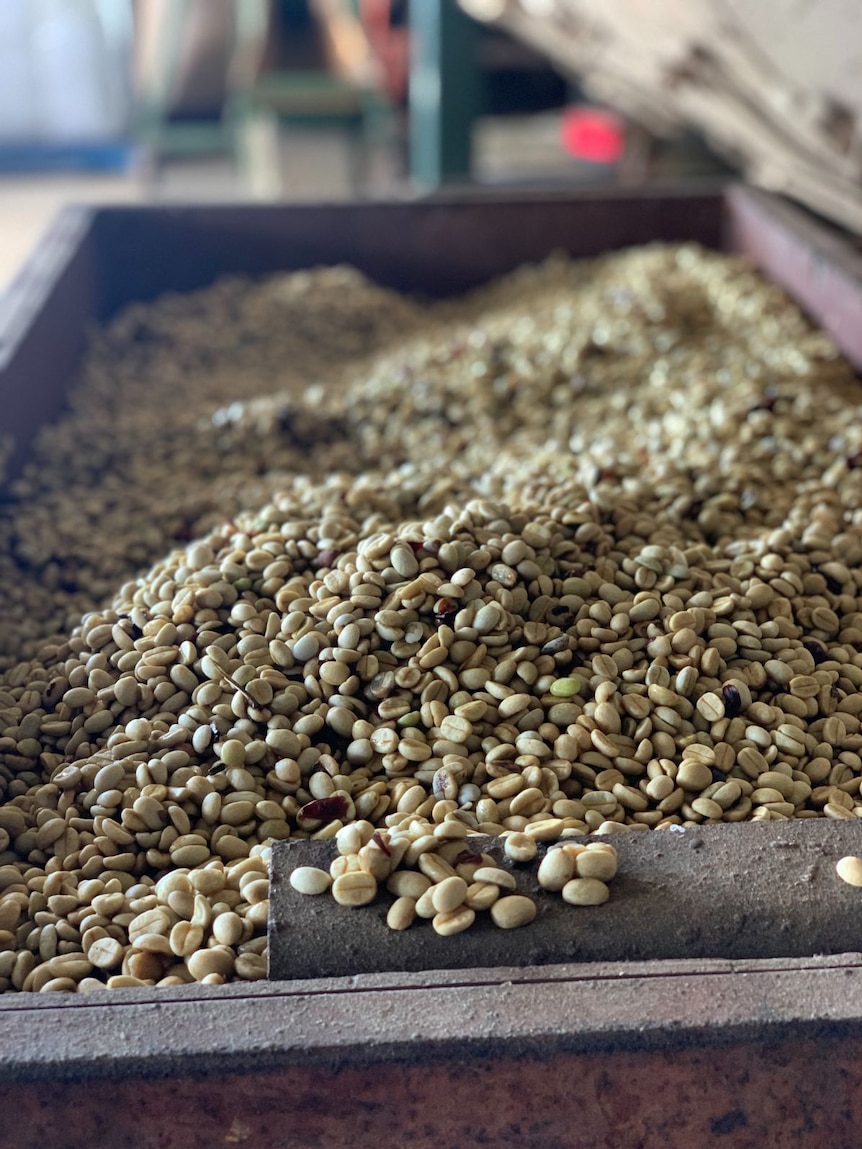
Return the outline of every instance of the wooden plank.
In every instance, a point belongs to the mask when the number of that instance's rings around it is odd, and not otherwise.
[[[14,449],[5,466],[9,475],[17,474],[27,456],[32,438],[43,423],[62,407],[65,391],[82,351],[86,326],[92,321],[95,311],[95,273],[90,236],[92,213],[84,208],[69,208],[63,211],[0,301],[0,436],[11,436]],[[4,477],[0,470],[0,487]]]
[[[862,958],[857,952],[844,954],[820,955],[802,959],[688,959],[640,962],[584,962],[542,966],[482,967],[466,969],[439,969],[434,971],[434,985],[454,992],[464,987],[516,983],[567,981],[599,983],[627,977],[656,978],[804,971],[813,972],[823,969],[837,969],[858,965]],[[70,995],[60,1000],[52,995],[8,993],[0,995],[0,1015],[16,1011],[55,1010],[60,1004],[64,1010],[91,1009],[95,1006],[112,1008],[122,1003],[214,1002],[224,997],[241,999],[323,994],[334,995],[361,989],[378,991],[423,989],[430,983],[427,971],[389,971],[384,973],[360,974],[336,978],[318,976],[311,978],[277,982],[235,982],[215,988],[197,984],[149,989],[127,989],[120,993]]]
[[[191,291],[227,274],[257,275],[335,263],[350,263],[387,287],[434,297],[465,291],[524,262],[539,260],[558,248],[582,257],[653,240],[694,240],[715,248],[721,245],[723,198],[716,187],[695,194],[669,190],[647,194],[628,191],[592,193],[443,195],[419,201],[277,206],[113,207],[98,210],[94,231],[99,273],[99,317],[103,319],[131,300],[150,299],[165,291]]]
[[[697,962],[675,969],[659,963],[618,965],[616,976],[595,978],[569,967],[548,978],[511,969],[453,977],[451,972],[425,978],[425,984],[378,983],[359,977],[336,984],[294,983],[200,987],[83,995],[67,1008],[62,996],[28,997],[26,1006],[0,1011],[0,1080],[143,1077],[177,1072],[230,1074],[315,1063],[320,1065],[429,1063],[474,1056],[551,1057],[555,1052],[627,1049],[662,1050],[747,1041],[778,1040],[830,1033],[837,1025],[862,1037],[862,957],[857,954],[834,959],[835,964],[805,961],[704,974]]]
[[[764,193],[739,186],[729,190],[727,198],[727,225],[725,243],[729,249],[745,253],[768,278],[784,287],[813,320],[834,338],[839,348],[858,369],[862,370],[862,257],[844,237],[784,202]]]

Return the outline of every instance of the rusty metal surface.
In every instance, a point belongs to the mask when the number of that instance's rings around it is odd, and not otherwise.
[[[186,1149],[190,1146],[270,1146],[274,1149],[467,1149],[697,1149],[721,1145],[733,1149],[857,1149],[862,1121],[862,1039],[838,1030],[823,1037],[686,1050],[561,1052],[524,1058],[505,1051],[494,1057],[459,1054],[444,1062],[383,1067],[342,1064],[323,1072],[313,1065],[273,1071],[264,1064],[249,1075],[196,1076],[192,1066],[155,1080],[139,1080],[37,1083],[0,1082],[0,1149]]]
[[[129,1149],[175,1149],[194,1144],[391,1149],[481,1145],[582,1149],[687,1149],[715,1142],[745,1149],[836,1149],[857,1144],[862,1114],[862,955],[791,962],[722,963],[706,962],[606,965],[528,970],[367,977],[274,985],[182,988],[151,994],[128,990],[99,1005],[92,996],[70,999],[70,1007],[33,994],[0,1012],[0,1149],[92,1149],[122,1145]]]
[[[489,852],[516,877],[519,893],[529,896],[539,905],[535,922],[513,931],[495,928],[488,914],[479,914],[471,929],[450,937],[439,937],[428,922],[417,919],[406,932],[390,931],[384,918],[393,897],[382,890],[373,904],[355,909],[339,906],[329,894],[313,897],[300,895],[290,886],[289,875],[296,866],[315,865],[326,870],[337,851],[333,842],[284,842],[274,845],[270,905],[270,977],[285,979],[397,970],[467,969],[479,966],[543,965],[551,963],[706,958],[741,959],[803,957],[862,949],[862,893],[838,879],[834,865],[841,856],[862,852],[862,828],[856,820],[805,819],[793,822],[728,824],[615,836],[620,872],[610,884],[611,900],[602,906],[574,908],[538,887],[535,874],[543,852],[527,867],[508,863],[498,839],[468,838],[469,849]]]

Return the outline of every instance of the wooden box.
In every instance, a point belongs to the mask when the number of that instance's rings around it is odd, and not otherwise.
[[[0,1146],[33,1147],[236,1145],[392,1147],[455,1146],[689,1147],[712,1143],[749,1147],[856,1146],[862,1118],[862,955],[794,956],[776,928],[772,957],[657,960],[357,975],[352,977],[74,996],[6,994],[0,1002]],[[745,252],[830,332],[857,366],[862,366],[862,260],[843,240],[790,207],[744,188],[711,191],[463,198],[410,203],[275,207],[72,208],[64,212],[0,307],[0,436],[12,439],[9,472],[19,469],[35,430],[60,407],[90,323],[108,318],[127,302],[200,287],[227,273],[261,273],[338,262],[352,263],[385,285],[430,294],[455,293],[559,247],[581,256],[652,240],[695,240],[712,247]],[[735,861],[742,874],[754,861],[745,843]],[[761,826],[758,850],[771,831]]]

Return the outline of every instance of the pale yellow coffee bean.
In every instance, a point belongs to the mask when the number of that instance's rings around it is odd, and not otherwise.
[[[516,878],[507,871],[497,867],[487,866],[481,866],[473,873],[473,880],[479,882],[492,883],[503,889],[514,890],[517,888]]]
[[[36,834],[36,847],[41,850],[45,850],[62,836],[68,828],[66,821],[62,818],[53,818],[42,824]]]
[[[75,992],[77,988],[77,984],[75,980],[69,977],[63,976],[51,978],[39,987],[41,992]]]
[[[436,839],[443,841],[452,841],[457,840],[461,841],[469,835],[470,831],[469,827],[462,822],[453,820],[447,817],[440,823],[435,828],[433,832]]]
[[[504,852],[511,860],[521,863],[531,862],[535,857],[537,852],[536,840],[524,833],[514,832],[504,836]]]
[[[196,893],[194,897],[194,911],[190,919],[190,923],[205,930],[209,927],[212,919],[212,906],[209,900],[202,894]]]
[[[163,968],[163,958],[153,954],[130,952],[124,957],[124,967],[128,973],[110,976],[107,983],[109,988],[118,988],[122,985],[129,986],[139,986],[153,983],[158,979]],[[120,981],[120,979],[128,976],[129,981]]]
[[[431,880],[424,874],[409,870],[396,870],[388,879],[386,885],[387,891],[399,897],[408,897],[417,900],[432,887]]]
[[[143,988],[149,985],[147,981],[132,975],[119,974],[109,977],[106,984],[108,989],[135,988]]]
[[[306,895],[314,896],[324,893],[330,888],[332,881],[330,875],[323,870],[316,867],[303,866],[297,868],[291,872],[289,880],[292,887],[299,893]]]
[[[158,907],[144,912],[135,916],[128,924],[128,932],[130,941],[134,942],[138,936],[142,936],[146,934],[167,934],[172,926],[174,919],[169,909]]]
[[[501,897],[501,888],[494,883],[484,882],[472,882],[468,887],[467,893],[464,904],[477,912],[487,910]]]
[[[243,898],[251,905],[259,903],[269,897],[269,883],[267,878],[259,878],[258,879],[245,883],[242,887]]]
[[[616,851],[612,848],[606,849],[588,848],[578,855],[574,867],[577,877],[585,879],[592,878],[606,883],[616,877],[618,862]]]
[[[439,843],[435,838],[432,832],[427,832],[427,827],[420,829],[416,827],[417,838],[411,834],[412,840],[408,849],[403,856],[403,860],[406,865],[411,866],[418,864],[419,857],[426,853],[436,852],[439,848]]]
[[[433,903],[433,892],[434,888],[432,884],[416,901],[416,915],[424,919],[432,919],[436,913]]]
[[[266,928],[268,924],[270,900],[267,898],[250,905],[247,909],[243,911],[244,920],[255,929]]]
[[[560,891],[575,875],[575,862],[569,853],[562,848],[556,848],[548,851],[539,866],[537,875],[538,883],[543,889],[551,891]]]
[[[836,863],[836,870],[840,878],[848,884],[858,887],[862,887],[862,858],[855,856],[845,856]]]
[[[724,812],[721,806],[716,802],[708,798],[700,797],[692,800],[691,805],[693,811],[704,818],[712,820],[720,820],[723,816]]]
[[[20,919],[22,907],[10,898],[10,899],[0,902],[0,930],[14,931],[16,928]]]
[[[500,801],[506,798],[511,798],[520,792],[524,787],[524,782],[521,774],[506,774],[487,783],[484,788],[488,796],[496,801]]]
[[[175,924],[171,931],[169,938],[171,951],[178,957],[187,957],[202,946],[204,933],[201,927],[192,925],[189,921],[182,921]]]
[[[373,840],[359,848],[357,856],[362,870],[378,881],[383,881],[388,877],[391,867],[391,854],[387,852]]]
[[[63,696],[62,700],[65,705],[73,709],[80,709],[96,701],[94,691],[82,686],[69,689]]]
[[[725,716],[725,704],[723,699],[717,692],[706,692],[697,700],[696,705],[698,712],[710,723],[716,722]]]
[[[437,853],[425,852],[419,856],[417,864],[421,872],[435,883],[439,883],[447,878],[456,876],[456,870]]]
[[[458,876],[454,876],[445,879],[434,887],[432,891],[432,903],[436,912],[440,914],[447,914],[454,910],[463,903],[467,893],[468,885],[464,879]]]
[[[362,869],[358,855],[338,855],[331,861],[329,869],[329,874],[332,880],[344,874],[351,872],[356,872]]]
[[[345,826],[337,832],[335,839],[337,848],[340,854],[345,855],[357,854],[365,842],[362,831],[356,822]]]
[[[220,945],[198,950],[186,958],[186,967],[194,980],[202,983],[207,977],[215,974],[223,978],[228,977],[233,971],[235,960],[235,956],[232,950],[225,946]]]
[[[759,787],[752,792],[751,797],[752,802],[756,805],[762,805],[770,803],[781,803],[784,799],[784,795],[778,790],[772,787]]]
[[[332,887],[332,895],[338,904],[353,907],[365,905],[373,901],[377,893],[377,881],[369,874],[361,870],[344,874],[334,880]]]
[[[568,882],[561,890],[563,900],[570,904],[585,906],[602,904],[608,900],[610,892],[607,885],[603,882],[594,878],[575,878]]]
[[[565,821],[561,818],[543,818],[536,821],[529,822],[524,828],[523,832],[526,837],[535,841],[553,841],[559,838],[566,827]]]
[[[108,987],[104,981],[94,977],[88,977],[81,980],[78,984],[78,993],[89,993],[97,991],[105,991]]]
[[[229,802],[223,801],[219,817],[219,821],[224,825],[240,826],[254,816],[255,803],[246,799]]]
[[[545,795],[538,787],[527,787],[511,799],[510,806],[510,816],[521,816],[528,817],[545,811],[549,804]]]
[[[616,797],[611,792],[602,790],[596,791],[587,791],[582,795],[581,800],[584,806],[588,810],[596,810],[602,813],[607,814],[611,813],[617,808],[618,804]]]
[[[69,978],[77,981],[93,972],[93,964],[84,954],[74,952],[73,953],[59,954],[45,963],[53,977]]]
[[[723,810],[727,810],[736,803],[741,796],[742,789],[738,781],[730,780],[724,783],[711,795],[712,801],[716,802]]]
[[[441,737],[449,741],[461,744],[467,742],[473,732],[473,727],[471,722],[464,718],[453,715],[445,717],[440,725]]]
[[[244,766],[246,759],[246,751],[245,744],[237,739],[230,739],[222,743],[218,752],[219,756],[227,768],[240,768]]]
[[[793,796],[795,783],[792,778],[782,773],[775,771],[766,771],[757,778],[757,789],[770,788],[776,791],[786,800],[790,800]]]
[[[139,685],[136,679],[132,674],[122,676],[118,679],[114,688],[114,695],[117,702],[124,708],[129,708],[133,706],[137,700],[139,695]]]
[[[208,846],[204,845],[191,844],[178,847],[172,846],[169,850],[172,864],[186,868],[193,868],[203,864],[210,859],[210,850]]]
[[[218,943],[228,946],[235,946],[242,940],[245,930],[244,924],[238,914],[232,911],[226,911],[215,916],[212,923],[212,933]]]
[[[387,924],[389,928],[398,931],[406,930],[416,918],[416,899],[408,896],[403,896],[396,898],[389,909],[387,915]]]
[[[464,905],[450,912],[435,914],[431,924],[436,932],[442,936],[450,936],[468,929],[475,920],[475,911]]]
[[[268,975],[268,959],[266,955],[249,952],[238,954],[233,972],[238,979],[251,981],[265,979]]]
[[[98,914],[109,918],[123,911],[126,907],[126,895],[121,891],[113,891],[115,892],[104,894],[100,894],[93,898],[91,905],[94,912]]]
[[[191,891],[171,890],[167,896],[167,903],[169,908],[181,918],[190,919],[194,912],[195,896]]]
[[[812,676],[808,675],[798,675],[791,678],[789,684],[789,688],[792,694],[799,698],[806,699],[816,697],[821,687],[820,682]]]
[[[689,792],[700,792],[712,783],[712,773],[709,767],[703,763],[692,759],[686,759],[680,765],[677,771],[676,780],[677,786]]]
[[[582,851],[585,849],[595,852],[606,852],[612,854],[614,858],[617,858],[617,851],[611,842],[604,841],[599,838],[592,838],[584,844],[579,845],[573,844],[566,847],[569,849],[575,851],[579,849]]]
[[[659,774],[651,779],[647,784],[646,789],[647,796],[651,798],[654,802],[660,802],[668,797],[676,789],[676,785],[673,779],[667,775],[663,774]]]
[[[537,906],[530,898],[520,895],[509,895],[500,898],[490,907],[490,916],[495,925],[503,929],[513,929],[529,924],[536,918]]]

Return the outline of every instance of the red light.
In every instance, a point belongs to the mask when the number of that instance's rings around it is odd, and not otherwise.
[[[577,158],[597,163],[610,164],[619,161],[624,148],[624,131],[619,118],[612,113],[588,106],[570,108],[564,115],[561,127],[561,141],[566,152]]]

